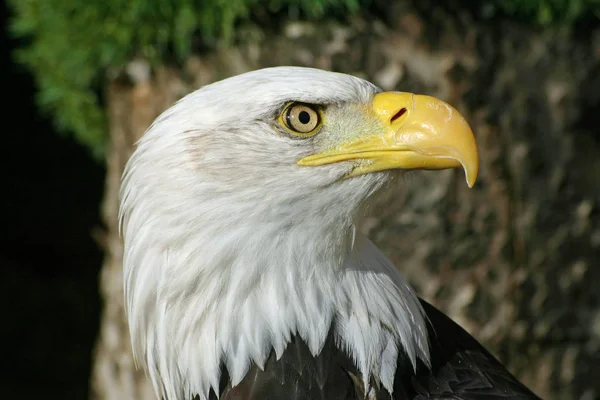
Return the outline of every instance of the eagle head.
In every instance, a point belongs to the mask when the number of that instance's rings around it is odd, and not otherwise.
[[[385,387],[391,391],[396,363],[401,354],[414,365],[419,358],[427,364],[429,353],[423,312],[417,298],[390,262],[354,227],[363,202],[390,180],[393,170],[463,168],[470,187],[475,181],[478,168],[477,148],[470,128],[461,115],[449,105],[431,97],[399,92],[384,92],[367,81],[352,76],[308,68],[280,67],[258,70],[213,83],[186,96],[157,118],[138,143],[127,165],[122,181],[120,217],[124,246],[124,289],[134,355],[149,375],[159,395],[176,399],[197,394],[206,399],[211,389],[218,392],[220,376],[225,369],[234,385],[242,379],[252,364],[262,367],[270,354],[280,357],[293,336],[299,335],[315,355],[319,353],[328,334],[333,334],[338,345],[346,350],[366,379],[376,373]]]

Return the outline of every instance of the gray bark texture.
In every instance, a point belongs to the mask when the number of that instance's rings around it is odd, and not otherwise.
[[[156,116],[181,96],[215,80],[262,67],[281,65],[300,65],[340,71],[367,78],[384,89],[417,92],[440,97],[457,107],[471,124],[479,144],[481,165],[478,183],[468,190],[461,171],[423,172],[410,173],[371,206],[371,215],[364,221],[363,230],[392,259],[421,296],[448,314],[491,350],[520,379],[545,399],[600,399],[600,133],[590,130],[600,98],[600,31],[581,39],[555,33],[541,32],[499,20],[489,27],[471,21],[466,16],[431,15],[426,23],[418,14],[399,10],[380,22],[358,17],[345,22],[289,23],[270,33],[253,25],[240,26],[235,47],[207,50],[188,59],[184,65],[151,69],[142,61],[135,61],[108,85],[107,93],[111,143],[108,159],[107,185],[103,211],[107,229],[107,252],[100,286],[105,303],[93,377],[93,398],[111,400],[153,398],[150,385],[133,364],[124,312],[121,272],[122,245],[117,227],[119,177],[135,143]]]

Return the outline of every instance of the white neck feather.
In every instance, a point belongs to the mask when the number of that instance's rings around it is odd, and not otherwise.
[[[125,256],[125,278],[128,314],[135,356],[147,370],[157,391],[170,399],[188,398],[195,393],[206,399],[211,388],[218,392],[221,365],[225,363],[234,386],[245,376],[251,362],[262,368],[272,349],[279,358],[293,335],[299,334],[315,355],[319,353],[332,327],[337,345],[349,353],[363,375],[366,386],[371,375],[377,377],[388,391],[392,392],[398,354],[404,352],[415,367],[417,358],[429,364],[429,352],[424,314],[416,296],[389,260],[364,236],[356,232],[351,218],[329,218],[329,224],[315,218],[314,222],[274,216],[270,219],[266,210],[255,210],[255,223],[236,223],[232,217],[239,214],[251,219],[251,210],[233,210],[219,223],[205,223],[203,230],[175,229],[176,225],[189,224],[198,227],[197,223],[174,218],[147,220],[151,216],[140,212],[130,214],[124,227],[127,252]]]

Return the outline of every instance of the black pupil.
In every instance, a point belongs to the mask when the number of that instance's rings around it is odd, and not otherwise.
[[[298,115],[298,119],[302,124],[306,124],[309,123],[311,118],[309,113],[306,111],[301,111]]]

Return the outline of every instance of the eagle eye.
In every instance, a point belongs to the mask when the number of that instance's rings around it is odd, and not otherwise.
[[[280,123],[295,135],[304,136],[311,136],[316,133],[321,124],[321,117],[320,110],[315,106],[303,103],[294,102],[289,104],[282,112],[280,118]]]

